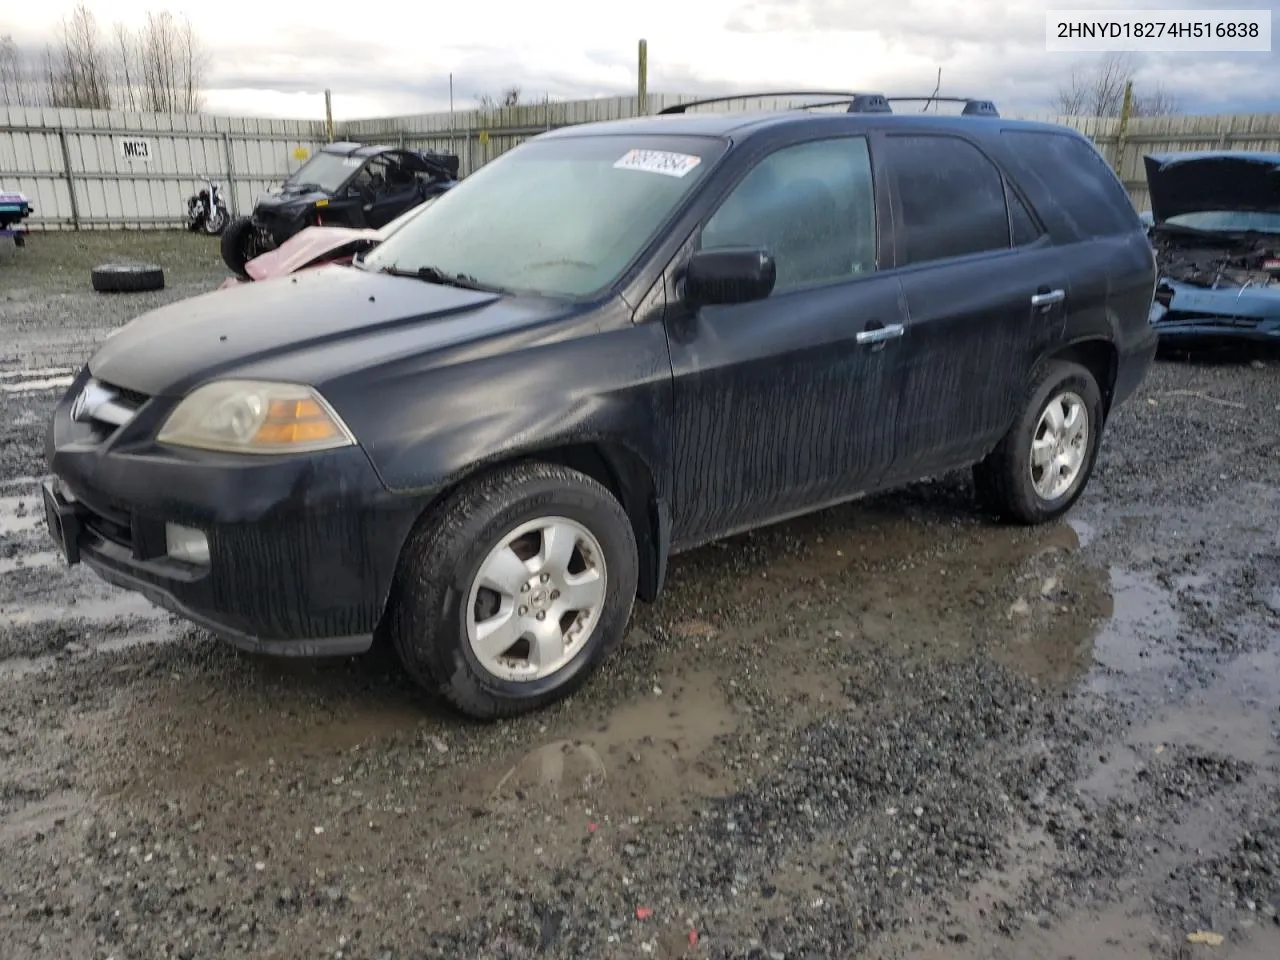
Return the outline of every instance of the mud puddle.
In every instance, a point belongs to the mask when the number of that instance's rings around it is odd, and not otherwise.
[[[43,512],[40,508],[40,502],[34,494],[26,496],[8,496],[0,497],[0,537],[11,536],[42,527],[44,522]]]
[[[0,659],[0,680],[12,680],[59,667],[67,662],[68,657],[80,660],[97,655],[105,655],[124,652],[137,648],[172,643],[175,639],[174,631],[163,629],[149,629],[135,628],[124,634],[111,636],[84,644],[76,643],[72,647],[61,652],[34,657],[13,657]]]
[[[101,596],[79,596],[70,598],[62,604],[37,604],[15,600],[0,605],[0,629],[55,621],[82,621],[90,624],[110,622],[135,617],[159,618],[167,615],[139,594],[103,586],[112,593]]]
[[[733,770],[707,756],[718,739],[735,731],[740,721],[723,693],[720,680],[708,671],[673,682],[666,688],[656,686],[648,696],[621,705],[591,724],[533,748],[503,773],[487,799],[492,809],[510,811],[527,804],[531,798],[554,801],[566,796],[597,797],[610,809],[652,810],[674,803],[682,805],[693,799],[722,794],[734,784]]]

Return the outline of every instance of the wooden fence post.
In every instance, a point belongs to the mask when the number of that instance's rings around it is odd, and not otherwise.
[[[640,39],[638,46],[638,85],[637,94],[638,114],[643,116],[648,114],[647,97],[647,43],[646,39]]]

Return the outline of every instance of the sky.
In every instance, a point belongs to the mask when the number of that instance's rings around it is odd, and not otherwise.
[[[332,89],[335,120],[448,110],[451,74],[455,107],[474,108],[477,96],[518,85],[526,98],[574,99],[635,93],[637,40],[648,40],[649,91],[708,95],[772,89],[872,90],[893,95],[929,94],[942,70],[942,95],[988,97],[1005,113],[1047,112],[1055,93],[1076,67],[1084,68],[1100,54],[1046,52],[1045,11],[1065,9],[1145,9],[1153,10],[1225,8],[1278,10],[1280,0],[1018,0],[1017,5],[996,0],[891,0],[883,5],[851,0],[650,0],[641,4],[603,3],[599,0],[469,0],[456,4],[416,3],[407,0],[355,3],[312,0],[294,5],[272,0],[90,0],[104,36],[114,21],[138,26],[148,8],[188,15],[210,56],[205,82],[208,111],[250,116],[323,117],[323,89]],[[1136,87],[1160,83],[1191,113],[1280,111],[1280,50],[1267,53],[1158,53],[1137,55]],[[43,47],[74,0],[19,5],[0,13],[0,32],[31,48]]]

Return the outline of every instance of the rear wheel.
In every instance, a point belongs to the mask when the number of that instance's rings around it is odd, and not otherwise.
[[[1081,365],[1062,361],[1051,362],[1030,386],[1022,413],[996,449],[973,469],[975,485],[981,503],[1012,523],[1035,524],[1051,521],[1066,513],[1082,493],[1095,467],[1104,422],[1101,393],[1093,373]]]
[[[243,279],[250,279],[245,269],[245,264],[258,255],[257,245],[257,229],[250,217],[239,217],[229,223],[221,233],[220,253],[225,264],[236,275]]]
[[[444,696],[458,710],[479,720],[510,716],[540,708],[575,691],[622,638],[634,603],[638,574],[637,547],[629,519],[616,499],[602,485],[582,474],[560,466],[532,463],[500,470],[463,487],[425,519],[406,546],[392,602],[389,632],[405,668],[425,687]]]

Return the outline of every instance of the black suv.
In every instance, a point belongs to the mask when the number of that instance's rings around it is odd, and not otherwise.
[[[278,246],[307,227],[319,225],[379,229],[412,208],[452,187],[458,178],[459,158],[451,154],[439,154],[351,142],[336,142],[323,147],[273,191],[259,197],[251,216],[234,219],[222,233],[221,255],[228,268],[239,277],[248,279],[244,263]]]
[[[142,316],[107,339],[56,408],[48,437],[47,521],[65,556],[250,650],[292,655],[357,654],[385,631],[413,676],[473,717],[498,717],[545,705],[576,687],[622,638],[635,598],[657,599],[670,553],[860,495],[972,465],[979,497],[1011,522],[1044,523],[1066,512],[1090,479],[1107,417],[1144,379],[1157,343],[1148,319],[1156,277],[1151,245],[1123,187],[1087,139],[1059,126],[1002,120],[988,104],[970,104],[965,115],[892,114],[884,97],[847,94],[848,111],[666,115],[576,126],[541,135],[482,167],[360,260],[192,298]]]

